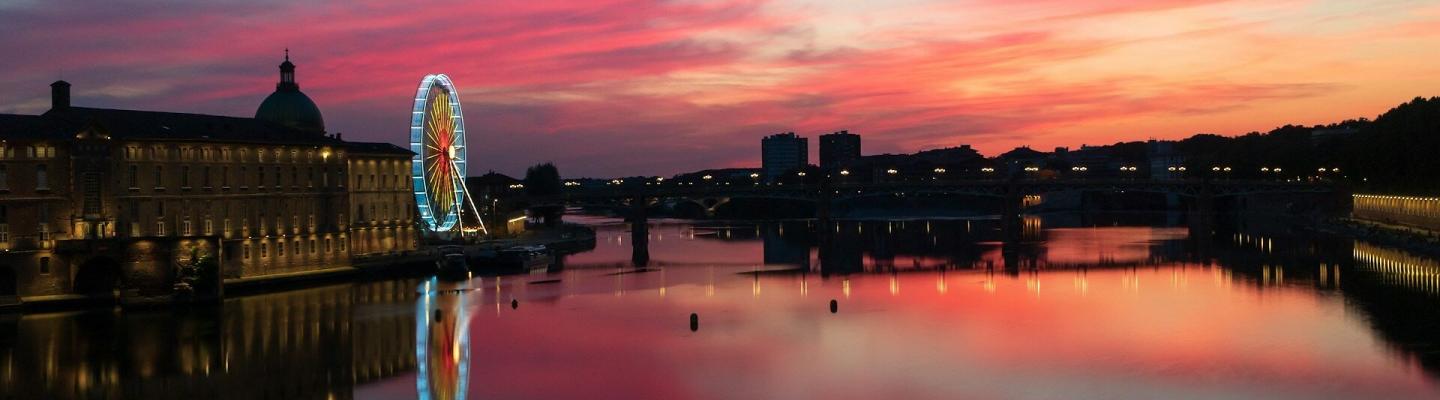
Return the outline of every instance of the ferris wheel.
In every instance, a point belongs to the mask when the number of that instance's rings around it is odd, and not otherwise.
[[[466,137],[462,110],[458,92],[449,77],[443,74],[430,74],[423,78],[416,93],[410,125],[410,148],[414,155],[412,161],[412,177],[416,202],[424,228],[430,232],[448,232],[463,229],[462,211],[469,193],[464,184],[466,172]],[[471,201],[469,206],[478,218],[479,214]],[[486,230],[480,222],[480,231]]]

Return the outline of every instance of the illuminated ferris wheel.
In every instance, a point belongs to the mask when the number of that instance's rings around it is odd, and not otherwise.
[[[468,192],[464,185],[466,166],[466,137],[462,110],[457,90],[449,77],[443,74],[429,74],[421,81],[415,97],[410,128],[410,148],[415,154],[412,161],[412,176],[416,202],[423,225],[429,232],[449,232],[463,229],[462,211]],[[470,208],[479,216],[471,201]],[[485,230],[482,222],[479,230]]]

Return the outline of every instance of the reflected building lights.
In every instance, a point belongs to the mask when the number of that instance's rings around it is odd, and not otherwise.
[[[1414,290],[1429,295],[1440,295],[1440,262],[1428,258],[1420,257],[1404,251],[1384,248],[1356,241],[1352,255],[1356,262],[1356,267],[1362,271],[1378,275],[1383,283]],[[1331,279],[1338,284],[1340,270],[1335,268]]]

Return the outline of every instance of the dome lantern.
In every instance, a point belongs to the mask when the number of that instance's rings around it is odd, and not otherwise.
[[[286,49],[284,61],[279,65],[280,73],[280,80],[276,86],[276,90],[265,99],[256,111],[255,118],[277,123],[295,129],[320,134],[325,133],[323,118],[318,107],[310,98],[300,91],[294,75],[295,66],[289,59],[288,49]]]

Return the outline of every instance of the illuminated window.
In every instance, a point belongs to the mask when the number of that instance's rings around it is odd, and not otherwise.
[[[188,236],[192,235],[192,227],[190,218],[187,216],[182,218],[182,222],[181,235]]]
[[[203,229],[204,235],[214,235],[213,225],[213,221],[207,217],[203,223]]]
[[[232,230],[231,221],[229,218],[224,218],[222,224],[222,234],[227,238],[231,237]]]
[[[10,242],[9,227],[8,223],[0,223],[0,249],[8,249]]]
[[[156,236],[166,236],[166,225],[164,221],[156,221]]]

